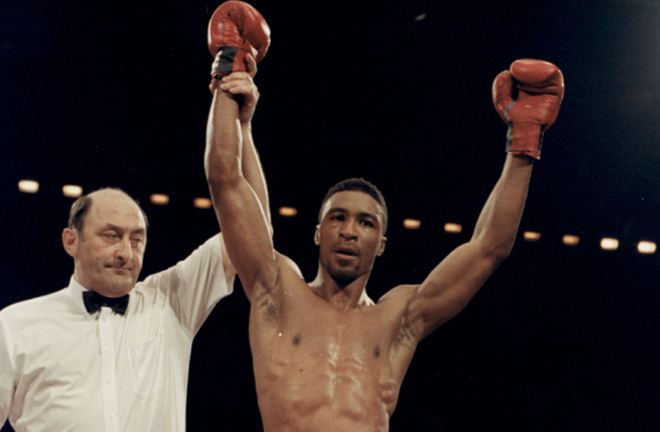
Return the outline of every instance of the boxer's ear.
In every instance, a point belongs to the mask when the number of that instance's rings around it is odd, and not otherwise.
[[[314,236],[314,242],[316,246],[319,246],[320,244],[320,225],[319,223],[316,227],[316,228]]]
[[[385,236],[381,236],[381,241],[377,254],[378,258],[379,257],[384,253],[386,244],[387,243],[387,239]]]

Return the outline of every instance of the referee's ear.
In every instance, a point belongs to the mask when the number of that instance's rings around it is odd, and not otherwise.
[[[62,235],[62,240],[65,251],[74,259],[78,257],[78,232],[70,228],[64,228]]]

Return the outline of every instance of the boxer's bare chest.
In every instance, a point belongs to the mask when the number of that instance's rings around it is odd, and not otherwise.
[[[251,337],[255,374],[260,403],[277,406],[280,412],[295,413],[297,418],[317,415],[333,415],[339,418],[352,418],[359,422],[364,418],[387,418],[387,412],[393,410],[401,382],[398,374],[391,371],[396,368],[390,355],[396,324],[383,308],[375,305],[341,312],[323,299],[307,296],[286,300],[275,322],[259,319],[251,319]]]

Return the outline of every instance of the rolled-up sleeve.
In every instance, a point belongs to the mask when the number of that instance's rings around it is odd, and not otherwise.
[[[162,272],[149,276],[142,284],[147,288],[154,288],[166,296],[182,324],[195,335],[219,300],[233,292],[234,276],[227,280],[224,269],[220,234],[209,239],[184,260]]]
[[[4,425],[10,410],[15,390],[15,363],[13,345],[9,330],[6,321],[6,314],[0,311],[0,428]]]

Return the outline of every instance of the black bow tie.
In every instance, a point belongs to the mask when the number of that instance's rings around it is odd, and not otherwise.
[[[129,297],[129,294],[116,298],[109,298],[92,291],[87,291],[82,294],[84,303],[87,310],[90,314],[99,310],[103,305],[111,308],[116,312],[123,315],[127,309]]]

